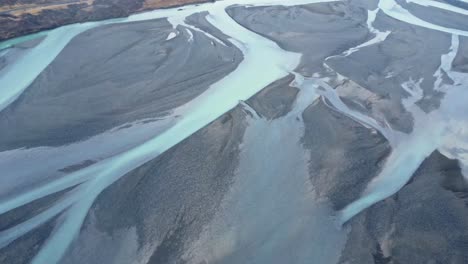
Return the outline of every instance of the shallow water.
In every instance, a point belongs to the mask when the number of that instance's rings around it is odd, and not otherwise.
[[[271,122],[253,113],[242,144],[250,146],[242,150],[237,179],[223,202],[223,208],[206,228],[199,240],[190,245],[185,257],[196,264],[200,261],[232,263],[285,263],[294,258],[294,263],[309,263],[311,259],[318,259],[320,263],[336,263],[346,240],[346,230],[337,228],[328,203],[318,200],[309,181],[307,169],[308,155],[299,142],[304,132],[301,113],[320,96],[326,98],[333,108],[352,119],[382,134],[390,143],[393,149],[381,172],[367,187],[360,199],[353,201],[339,213],[339,222],[344,223],[370,206],[392,195],[405,185],[427,156],[438,149],[447,156],[459,159],[465,171],[468,167],[468,123],[464,114],[468,109],[465,99],[468,95],[462,84],[468,83],[467,74],[452,71],[451,65],[459,47],[459,36],[468,36],[468,32],[436,25],[418,18],[392,0],[381,0],[377,10],[368,11],[367,27],[375,36],[368,41],[346,51],[345,56],[364,48],[385,41],[391,32],[380,32],[372,26],[379,10],[391,17],[413,25],[452,34],[452,49],[441,57],[441,67],[434,74],[437,78],[434,87],[446,93],[440,108],[430,113],[424,113],[415,103],[423,96],[419,86],[421,81],[409,80],[401,86],[410,96],[403,101],[404,107],[414,115],[415,123],[412,134],[403,134],[365,114],[347,107],[331,86],[328,78],[302,76],[296,73],[296,86],[301,88],[293,110],[284,117]],[[207,21],[230,37],[231,43],[242,51],[244,59],[237,69],[213,85],[202,94],[186,104],[174,109],[170,118],[143,129],[161,129],[156,137],[151,138],[144,132],[137,136],[139,145],[129,149],[124,146],[103,151],[103,156],[93,157],[90,153],[77,151],[95,143],[94,139],[65,147],[1,152],[2,161],[15,159],[19,164],[35,158],[32,166],[39,171],[49,169],[51,165],[56,170],[70,164],[71,160],[97,159],[97,163],[53,180],[49,184],[9,197],[0,203],[0,213],[6,212],[50,194],[81,184],[44,212],[0,234],[0,245],[4,246],[62,212],[63,219],[34,260],[36,264],[57,263],[78,233],[90,208],[99,194],[106,188],[127,173],[158,156],[236,106],[240,100],[245,101],[271,83],[293,72],[299,64],[301,55],[283,50],[275,43],[239,25],[224,10],[232,4],[262,6],[279,4],[290,5],[317,3],[326,1],[255,1],[251,0],[233,1],[229,0],[193,6],[142,13],[121,19],[72,25],[11,41],[0,43],[0,50],[28,39],[45,36],[44,40],[13,64],[0,71],[0,111],[16,100],[75,36],[89,29],[105,24],[133,22],[168,17],[175,30],[180,25],[203,33],[218,44],[225,44],[212,35],[186,23],[184,18],[197,12],[208,11]],[[408,1],[466,15],[467,11],[434,1],[425,2],[413,0]],[[9,162],[14,165],[6,171],[25,180],[31,176],[31,170]],[[108,132],[98,136],[111,140],[134,132],[130,130]],[[442,82],[442,71],[447,73],[455,84],[451,85]],[[43,159],[62,156],[46,166]],[[76,154],[69,156],[62,154],[71,152]],[[281,145],[282,152],[275,151]],[[172,32],[168,40],[175,36]]]
[[[407,23],[430,29],[452,34],[464,36],[468,36],[468,32],[462,30],[445,27],[435,24],[429,22],[419,18],[412,14],[407,10],[405,9],[394,0],[384,0],[386,1],[381,0],[379,3],[379,8],[389,16]],[[426,1],[429,2],[437,2],[435,1]]]
[[[336,263],[346,240],[346,231],[337,226],[329,205],[316,197],[314,187],[310,182],[308,168],[308,152],[302,147],[301,140],[304,134],[304,124],[302,120],[302,112],[320,96],[316,91],[318,85],[302,85],[293,108],[285,117],[270,121],[253,113],[244,136],[237,175],[230,191],[222,202],[221,209],[210,224],[206,228],[199,239],[190,245],[186,257],[189,263],[259,263],[310,263],[311,258],[318,263]],[[279,145],[282,151],[277,151]]]
[[[398,144],[393,147],[392,154],[387,160],[382,171],[369,185],[361,198],[350,204],[340,212],[341,220],[344,223],[370,206],[396,193],[406,184],[425,159],[437,149],[449,157],[458,159],[461,163],[466,178],[466,167],[467,161],[465,152],[454,151],[455,146],[459,146],[462,150],[467,141],[466,135],[467,121],[464,115],[468,109],[466,103],[467,90],[460,84],[468,82],[468,74],[453,72],[451,68],[453,60],[458,50],[459,36],[452,34],[452,44],[447,53],[442,55],[441,62],[441,67],[450,77],[454,84],[441,84],[441,80],[436,80],[436,88],[446,93],[439,109],[429,113],[425,113],[415,104],[417,100],[403,101],[406,108],[412,112],[415,122],[412,134],[404,136]],[[416,92],[413,96],[422,96]],[[433,75],[438,76],[438,71]]]
[[[157,156],[201,128],[238,104],[239,100],[245,100],[273,81],[286,75],[295,68],[299,61],[300,55],[281,50],[275,43],[243,28],[230,18],[224,10],[229,3],[223,2],[195,7],[188,7],[188,11],[182,12],[171,10],[156,11],[152,13],[138,15],[130,17],[126,21],[139,21],[173,14],[177,16],[186,15],[193,13],[191,9],[202,10],[206,7],[210,13],[208,17],[209,22],[226,34],[235,39],[234,44],[244,52],[244,60],[236,70],[217,83],[213,85],[204,93],[187,104],[174,111],[177,116],[181,116],[180,121],[157,137],[133,149],[98,163],[62,178],[45,186],[14,198],[2,204],[2,211],[5,212],[28,202],[87,180],[91,180],[78,187],[79,198],[77,202],[70,207],[63,223],[55,230],[53,235],[34,259],[32,263],[55,263],[60,259],[68,246],[77,233],[92,204],[101,191],[126,173]],[[255,71],[261,68],[266,60],[270,61],[273,67],[266,71]],[[57,214],[54,206],[45,213],[50,218]],[[31,220],[30,225],[22,228],[31,229],[39,222]],[[55,46],[57,53],[61,50],[64,41]],[[17,237],[22,234],[22,230],[16,230]],[[57,207],[64,202],[59,200]],[[26,57],[35,59],[33,55]],[[9,98],[7,93],[3,98]]]

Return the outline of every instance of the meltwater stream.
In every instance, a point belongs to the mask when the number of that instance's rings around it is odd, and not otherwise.
[[[418,110],[413,102],[405,105],[415,118],[415,128],[412,134],[405,136],[346,106],[324,78],[304,78],[296,73],[296,81],[301,90],[293,110],[285,117],[271,123],[258,117],[252,118],[244,139],[251,147],[241,153],[239,176],[232,189],[223,202],[229,210],[219,213],[200,239],[187,254],[187,258],[210,261],[223,260],[229,263],[240,263],[249,255],[255,262],[284,263],[289,259],[280,242],[287,234],[282,228],[288,229],[288,235],[293,234],[290,247],[305,247],[297,263],[319,256],[326,262],[334,262],[334,256],[327,255],[330,251],[316,250],[301,242],[319,243],[317,232],[327,232],[322,236],[329,236],[334,244],[325,247],[339,252],[346,234],[330,225],[332,220],[324,216],[328,214],[326,205],[308,203],[315,198],[306,174],[307,155],[298,142],[303,132],[302,123],[295,118],[320,95],[326,98],[334,108],[366,126],[376,129],[392,143],[393,150],[379,176],[370,183],[363,195],[340,212],[340,221],[344,223],[369,206],[397,192],[409,179],[425,158],[437,149],[462,161],[466,166],[468,158],[452,150],[459,144],[468,145],[463,127],[466,123],[462,115],[467,109],[461,101],[466,93],[459,84],[467,82],[467,75],[451,71],[452,55],[441,67],[453,81],[454,85],[437,85],[447,94],[439,110],[427,115]],[[174,9],[161,10],[135,15],[128,18],[72,25],[36,35],[45,38],[16,62],[3,71],[0,77],[0,111],[12,103],[55,58],[73,37],[80,33],[97,26],[114,23],[122,23],[169,17],[170,23],[184,24],[185,17],[197,12],[208,11],[207,20],[214,26],[230,37],[233,44],[243,52],[244,59],[235,71],[213,85],[198,97],[175,110],[173,115],[182,116],[176,123],[156,137],[130,150],[111,157],[33,190],[18,195],[0,204],[0,214],[56,192],[81,184],[44,212],[0,234],[0,246],[4,246],[64,211],[64,221],[55,230],[33,261],[36,264],[58,263],[80,229],[84,219],[97,196],[106,188],[128,172],[153,159],[234,107],[242,100],[246,100],[269,84],[293,72],[299,63],[300,55],[282,50],[277,44],[240,26],[224,11],[230,4],[257,5],[295,5],[328,1],[287,1],[246,0],[236,1],[227,0],[195,6],[187,6],[178,11]],[[350,50],[345,56],[362,48],[385,40],[391,32],[379,32],[371,26],[380,9],[387,15],[404,22],[454,35],[450,54],[454,55],[458,49],[458,35],[468,36],[468,32],[435,25],[416,17],[392,0],[381,0],[378,10],[369,11],[368,26],[375,38]],[[279,226],[281,230],[256,252],[236,251],[237,243],[259,244],[259,239],[268,235],[270,230]],[[258,159],[253,150],[261,150],[273,160],[287,162],[278,168],[268,166]],[[267,148],[281,143],[286,134],[291,142],[283,153],[275,153]],[[305,216],[285,226],[280,225],[282,218],[293,215]],[[260,203],[263,207],[262,211],[257,211],[248,206],[252,202]],[[236,234],[226,233],[225,225],[235,226]],[[277,196],[279,187],[286,189],[287,196]],[[269,136],[260,140],[256,137],[259,132]],[[259,222],[244,221],[249,217],[257,218]],[[441,4],[430,4],[435,7],[449,9]],[[292,180],[284,178],[290,171],[293,175]],[[214,238],[229,241],[227,246]],[[255,195],[260,188],[264,192],[261,196]],[[461,10],[456,9],[451,11],[463,14]],[[419,4],[423,1],[410,1]]]
[[[268,120],[259,116],[250,108],[253,117],[248,119],[249,127],[244,135],[239,164],[234,182],[221,205],[221,209],[203,232],[201,236],[185,253],[188,263],[253,263],[267,263],[276,264],[289,263],[308,264],[313,259],[315,263],[335,263],[339,261],[341,251],[346,241],[346,230],[337,228],[330,205],[318,198],[310,181],[308,168],[309,154],[303,147],[301,141],[305,131],[302,115],[305,109],[319,97],[316,84],[296,82],[300,90],[292,109],[286,116],[273,120]]]
[[[234,42],[244,53],[244,60],[235,71],[217,83],[213,85],[203,94],[175,111],[182,114],[182,119],[172,127],[156,138],[147,142],[136,148],[115,157],[94,175],[92,180],[79,187],[83,196],[67,211],[67,218],[34,259],[32,263],[54,263],[58,261],[80,228],[82,223],[95,199],[105,188],[127,172],[152,159],[189,136],[236,105],[239,100],[245,100],[276,79],[284,76],[298,64],[299,55],[282,51],[276,44],[242,28],[230,18],[224,10],[225,6],[217,4],[212,6],[208,20],[223,32],[242,43]],[[267,71],[257,72],[254,69],[261,69],[265,60],[272,61],[274,66]],[[242,86],[246,89],[237,89]],[[243,79],[243,84],[238,82]]]
[[[246,100],[273,81],[285,76],[299,64],[300,55],[282,50],[273,42],[243,28],[227,15],[225,9],[232,1],[223,1],[199,6],[189,6],[180,11],[172,9],[139,14],[125,19],[81,24],[64,27],[50,32],[44,40],[10,68],[0,80],[1,87],[12,87],[8,90],[2,89],[1,103],[2,109],[16,99],[34,79],[60,52],[72,37],[85,30],[102,24],[139,21],[169,16],[182,17],[201,11],[209,11],[208,21],[224,33],[232,38],[232,42],[243,52],[244,59],[235,71],[213,85],[197,98],[175,110],[176,114],[181,116],[180,121],[157,137],[133,149],[73,173],[41,187],[8,200],[0,205],[0,212],[6,212],[32,201],[75,185],[81,183],[73,192],[45,211],[14,228],[3,232],[0,241],[4,244],[8,243],[53,217],[69,206],[63,222],[57,228],[35,258],[32,263],[57,263],[79,231],[89,209],[98,195],[108,186],[125,174],[162,153],[237,105],[239,100]],[[23,69],[28,69],[28,74],[22,83],[14,82]],[[265,70],[264,63],[268,62],[269,67]]]
[[[456,147],[462,148],[467,145],[466,128],[467,122],[465,114],[468,110],[466,102],[468,91],[462,84],[466,84],[468,80],[468,74],[453,71],[452,64],[459,49],[459,35],[468,36],[468,32],[439,26],[422,20],[414,16],[393,1],[379,1],[379,7],[384,13],[397,19],[414,25],[448,33],[452,35],[452,42],[447,54],[443,54],[441,58],[441,66],[434,74],[437,78],[434,84],[434,88],[445,93],[439,109],[426,114],[415,104],[422,92],[416,83],[411,81],[415,87],[413,93],[409,93],[414,99],[404,100],[403,104],[414,116],[414,126],[411,134],[403,136],[393,148],[392,152],[379,175],[371,181],[361,198],[351,203],[340,212],[341,223],[344,223],[356,215],[377,202],[391,196],[401,189],[411,178],[414,173],[428,156],[437,149],[447,156],[458,159],[466,174],[467,163],[466,152],[459,153],[455,151]],[[441,71],[445,72],[454,84],[442,84],[441,77]],[[412,1],[421,5],[423,1]],[[427,4],[436,7],[440,4]],[[404,83],[402,89],[408,90]]]

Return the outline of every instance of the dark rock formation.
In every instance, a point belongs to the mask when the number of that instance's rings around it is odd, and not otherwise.
[[[58,27],[64,25],[89,21],[101,20],[119,17],[124,17],[134,13],[160,8],[164,8],[193,3],[206,2],[206,0],[171,0],[167,1],[155,0],[71,0],[41,0],[37,1],[33,0],[7,0],[0,3],[0,41]]]

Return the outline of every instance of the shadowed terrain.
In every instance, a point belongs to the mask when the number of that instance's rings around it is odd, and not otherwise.
[[[466,1],[378,0],[355,1],[301,0],[227,0],[140,13],[125,18],[75,24],[1,43],[0,58],[0,262],[19,264],[84,263],[149,264],[212,264],[314,263],[337,264],[468,263],[468,104],[468,37]],[[157,1],[105,3],[98,0],[61,2],[45,1],[10,1],[0,11],[3,18],[34,16],[72,12],[84,20],[103,19],[179,3]],[[69,22],[53,19],[57,26]],[[100,7],[113,14],[100,14]]]
[[[38,0],[5,0],[0,3],[0,40],[3,40],[48,29],[52,29],[64,25],[75,23],[100,20],[127,16],[134,13],[160,8],[165,8],[194,3],[206,2],[206,0]]]

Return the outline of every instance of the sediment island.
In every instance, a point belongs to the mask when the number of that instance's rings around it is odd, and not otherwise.
[[[57,28],[0,42],[0,264],[423,264],[468,264],[468,51],[468,0],[225,0],[158,9],[191,1],[66,1],[23,1],[9,2],[11,23],[28,23],[36,27],[4,27],[4,37],[19,36],[46,26]]]

